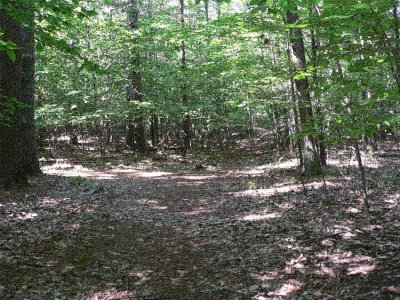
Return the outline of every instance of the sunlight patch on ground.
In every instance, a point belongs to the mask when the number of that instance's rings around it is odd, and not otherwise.
[[[274,185],[273,187],[265,189],[251,189],[233,193],[231,193],[235,196],[241,197],[246,196],[261,196],[268,197],[273,195],[286,193],[293,192],[303,192],[303,185],[299,184],[295,184],[282,186],[282,184]],[[320,189],[324,187],[324,182],[313,182],[305,185],[307,190],[314,189]],[[339,185],[326,181],[327,188],[333,186],[337,187]]]
[[[252,274],[252,277],[263,282],[271,281],[277,277],[278,273],[277,271],[272,271],[274,272],[265,272],[261,274]]]
[[[301,289],[303,285],[302,283],[298,281],[293,279],[289,279],[288,281],[279,288],[272,292],[268,293],[268,295],[273,296],[288,296],[292,293],[297,291]]]
[[[197,216],[205,213],[209,213],[213,211],[213,210],[208,209],[204,208],[200,208],[202,207],[195,209],[191,211],[183,213],[187,216]]]
[[[315,265],[319,269],[314,272],[316,275],[323,276],[335,277],[335,273],[333,269],[333,268],[330,267],[326,265],[327,264],[323,262]]]
[[[384,199],[384,202],[388,204],[385,206],[389,209],[392,209],[399,205],[400,205],[400,193],[396,193],[391,195],[386,199]]]
[[[59,205],[64,201],[67,199],[63,198],[65,199],[57,199],[49,197],[45,196],[47,197],[40,198],[39,201],[40,204],[45,207],[55,207]]]
[[[330,253],[327,251],[317,254],[317,257],[327,259],[333,263],[336,264],[351,264],[353,265],[358,264],[364,262],[372,262],[373,258],[372,257],[355,254],[355,255],[350,251],[342,251],[338,250],[334,253]]]
[[[137,177],[150,178],[162,177],[172,175],[172,173],[159,171],[136,171],[138,172],[132,171],[136,173],[134,173]]]
[[[76,165],[68,163],[57,163],[50,166],[46,166],[42,167],[42,171],[46,174],[50,175],[54,175],[68,177],[79,177],[88,178],[101,179],[108,180],[117,178],[117,175],[105,172],[101,172],[97,171],[84,167],[81,165]]]
[[[357,214],[355,213],[360,213],[361,211],[360,209],[352,207],[348,207],[345,211],[345,212],[350,213]]]
[[[272,163],[264,165],[261,165],[248,170],[234,171],[233,173],[235,174],[250,175],[259,175],[264,173],[268,170],[279,169],[290,169],[295,168],[299,165],[298,164],[296,159],[292,159],[290,160],[278,163]],[[233,172],[228,172],[231,173]]]
[[[347,269],[347,275],[352,275],[361,274],[366,275],[371,272],[375,270],[376,268],[376,266],[374,265],[362,265],[358,266],[350,267]]]
[[[380,225],[379,225],[369,224],[371,225],[367,225],[363,227],[362,226],[362,230],[367,231],[373,231],[378,229],[382,229],[383,227]]]
[[[237,218],[240,220],[243,221],[257,221],[273,219],[282,217],[283,216],[279,213],[271,213],[269,214],[251,214]]]
[[[137,200],[136,202],[143,205],[146,205],[152,208],[152,209],[164,211],[163,210],[168,210],[168,206],[166,206],[160,205],[159,201],[158,200],[140,199],[141,200]]]
[[[350,221],[346,222],[351,224],[347,225],[335,225],[334,224],[333,229],[327,231],[335,235],[339,235],[340,236],[344,239],[351,239],[354,237],[356,237],[359,232],[359,230],[355,230],[350,227],[352,222]]]
[[[303,270],[305,269],[305,265],[304,264],[307,259],[303,254],[300,254],[297,258],[291,259],[288,263],[287,261],[286,266],[284,270],[285,273],[290,274],[294,272],[296,270]]]
[[[350,165],[352,167],[358,168],[358,163],[354,155],[353,154],[352,160],[346,159],[338,160],[340,159],[335,159],[331,158],[327,160],[327,164],[333,166],[337,167],[346,168]],[[370,168],[375,169],[382,167],[382,164],[376,159],[370,156],[366,156],[362,154],[362,159],[365,166]],[[339,157],[349,157],[348,153],[344,151],[345,152],[339,152]]]
[[[214,175],[183,175],[179,176],[171,176],[170,179],[177,179],[190,180],[197,181],[213,179],[218,178],[218,176]]]
[[[133,271],[129,273],[129,275],[132,279],[135,285],[140,285],[150,280],[153,273],[153,271],[151,270],[140,270],[138,271]]]
[[[31,213],[33,212],[25,213],[27,212],[23,212],[17,215],[17,219],[24,220],[30,220],[35,218],[39,215],[36,213]]]
[[[153,171],[135,170],[134,168],[121,166],[112,168],[108,170],[100,171],[87,168],[81,165],[69,163],[67,160],[56,160],[55,164],[42,167],[42,171],[47,174],[52,175],[62,176],[69,177],[79,177],[88,178],[109,180],[116,179],[123,177],[130,177],[155,178],[169,176],[173,173],[158,171]]]

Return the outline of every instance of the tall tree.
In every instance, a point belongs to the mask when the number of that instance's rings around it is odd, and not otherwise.
[[[182,39],[180,45],[180,65],[182,72],[182,84],[181,88],[182,92],[182,103],[184,110],[183,121],[182,128],[183,126],[183,131],[182,152],[185,156],[187,151],[190,147],[191,143],[191,121],[189,112],[187,110],[188,101],[187,86],[186,82],[185,73],[187,68],[186,57],[186,52],[185,41],[186,40]],[[183,32],[185,28],[185,0],[180,0],[180,16],[181,28]]]
[[[4,116],[0,122],[0,188],[9,187],[17,183],[27,183],[27,175],[37,175],[40,171],[37,153],[35,128],[34,123],[34,35],[33,27],[34,9],[34,0],[16,4],[11,4],[5,9],[0,10],[0,27],[5,34],[0,38],[6,42],[10,42],[19,47],[13,52],[0,52],[0,115]]]
[[[290,32],[290,37],[292,48],[292,60],[297,73],[307,74],[307,65],[305,53],[305,48],[302,30],[296,26],[299,21],[299,18],[297,6],[288,1],[289,9],[286,13],[286,20],[288,25],[292,25]],[[299,99],[299,108],[301,124],[303,128],[308,127],[308,131],[309,131],[313,116],[311,95],[309,82],[307,76],[295,76],[295,84]],[[303,132],[303,163],[302,170],[306,175],[317,174],[321,172],[321,166],[318,155],[315,141],[309,132]]]
[[[127,90],[128,94],[128,101],[138,103],[142,101],[143,97],[141,89],[141,63],[138,32],[136,32],[139,28],[139,19],[140,13],[139,4],[139,0],[130,0],[129,4],[128,15],[129,28],[133,31],[134,36],[131,54],[130,65],[130,83]],[[128,132],[127,141],[129,146],[139,152],[142,153],[146,152],[146,135],[145,120],[140,107],[136,110],[136,114],[134,118],[134,123],[128,125]]]

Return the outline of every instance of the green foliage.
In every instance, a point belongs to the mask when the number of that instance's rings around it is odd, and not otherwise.
[[[15,98],[11,98],[0,95],[0,99],[2,100],[0,103],[0,124],[4,125],[9,126],[11,125],[16,115],[16,111],[19,109],[25,109],[28,107],[16,99]]]
[[[115,1],[43,1],[38,2],[36,24],[38,34],[37,83],[37,121],[40,128],[124,126],[132,120],[132,116],[148,116],[155,114],[170,126],[179,128],[183,112],[189,112],[192,122],[192,130],[206,132],[211,135],[232,129],[246,130],[250,127],[281,128],[289,124],[294,130],[293,107],[298,109],[301,103],[292,103],[289,79],[308,79],[310,86],[314,116],[300,126],[300,133],[296,138],[306,135],[317,138],[323,130],[327,145],[340,143],[349,139],[375,135],[384,128],[399,128],[399,88],[393,73],[396,69],[396,55],[399,56],[399,43],[396,39],[396,23],[391,9],[393,4],[391,0],[367,1],[285,1],[251,0],[247,6],[246,1],[208,1],[211,19],[206,23],[202,1],[187,1],[187,20],[183,29],[177,14],[179,10],[177,1],[151,0],[149,7],[142,3],[138,28],[133,31],[128,28],[126,20],[126,4]],[[305,38],[308,69],[294,72],[287,52],[290,30],[301,30]],[[127,101],[127,89],[132,71],[140,71],[142,101]],[[284,20],[287,10],[294,11],[297,6],[300,18],[299,23],[287,25]],[[187,66],[184,71],[179,65],[180,44],[183,39],[186,47]],[[132,52],[140,55],[140,69],[136,70],[130,63]],[[183,85],[189,98],[186,104],[181,104]],[[312,34],[317,41],[316,49],[312,49]],[[2,43],[0,47],[15,47]],[[217,17],[217,8],[222,13]]]

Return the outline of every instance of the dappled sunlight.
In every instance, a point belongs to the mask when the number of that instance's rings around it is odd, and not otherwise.
[[[131,167],[122,165],[108,169],[102,170],[97,170],[88,168],[78,164],[71,163],[66,160],[61,159],[56,161],[56,163],[51,165],[43,166],[42,171],[47,174],[68,177],[75,177],[90,178],[104,180],[109,180],[123,178],[157,178],[169,176],[173,175],[173,173],[160,171],[144,170],[138,170]]]
[[[46,174],[50,175],[54,175],[68,177],[76,177],[89,178],[109,180],[113,179],[117,179],[117,174],[111,174],[107,172],[102,172],[87,168],[81,165],[73,164],[62,162],[63,163],[58,163],[48,166],[42,167],[42,171]]]
[[[263,174],[267,171],[269,170],[280,169],[291,169],[296,168],[298,167],[298,163],[296,159],[292,159],[285,161],[281,162],[271,163],[254,167],[250,169],[242,170],[237,170],[233,172],[234,174],[251,175],[259,175]]]
[[[359,232],[359,230],[354,230],[354,229],[350,227],[352,222],[350,221],[348,221],[349,225],[334,225],[332,229],[331,229],[328,231],[334,235],[337,235],[342,237],[342,239],[348,240],[354,238],[352,237],[356,237]]]
[[[215,179],[219,177],[215,175],[177,175],[169,177],[169,179],[178,179],[194,181],[202,181],[206,180]]]
[[[135,285],[140,285],[150,280],[153,274],[153,270],[147,269],[145,270],[137,270],[129,272],[129,276]]]
[[[281,239],[279,244],[277,245],[281,248],[284,249],[288,249],[292,251],[297,251],[301,252],[303,248],[300,244],[300,243],[296,238],[292,237],[286,237],[282,239]]]
[[[164,211],[164,210],[168,210],[168,206],[160,205],[159,201],[157,200],[144,199],[140,199],[136,201],[136,202],[142,205],[145,205],[155,210]]]
[[[400,193],[397,193],[390,195],[386,198],[384,200],[387,209],[392,209],[396,207],[396,206],[400,206]]]
[[[275,271],[270,271],[272,272],[264,272],[260,274],[251,274],[251,278],[252,277],[258,280],[263,282],[267,282],[273,280],[278,276],[279,272]]]
[[[274,219],[282,217],[283,216],[279,213],[271,213],[267,214],[249,214],[244,216],[238,217],[238,220],[245,221],[258,221],[265,220]]]
[[[68,199],[64,198],[60,198],[56,199],[57,198],[47,197],[48,196],[40,198],[39,199],[39,203],[44,207],[55,207],[60,205],[66,200]]]
[[[347,251],[335,250],[333,253],[328,251],[324,251],[320,253],[317,253],[316,257],[323,259],[325,259],[335,264],[339,265],[344,264],[348,264],[352,266],[353,267],[360,266],[362,262],[363,263],[367,262],[370,263],[374,261],[373,257],[356,254],[355,253],[354,255],[352,251]]]
[[[357,214],[362,212],[361,209],[360,209],[353,207],[349,207],[344,211],[347,213]]]
[[[205,208],[199,207],[201,208],[197,208],[191,211],[185,212],[184,211],[184,215],[189,216],[197,216],[202,214],[214,212],[212,211],[214,210]]]
[[[120,291],[115,289],[111,289],[103,292],[98,292],[90,295],[85,298],[85,300],[133,300],[137,298],[130,292],[126,291]]]
[[[352,158],[349,162],[349,159],[344,159],[330,158],[327,160],[327,164],[333,166],[341,168],[347,168],[350,166],[356,168],[358,167],[358,163],[355,157],[355,155],[354,154]],[[369,155],[365,155],[362,151],[362,159],[365,166],[372,169],[377,169],[383,166],[381,162],[376,158],[373,157]],[[349,157],[349,151],[345,150],[341,151],[337,151],[337,157]]]
[[[179,186],[183,186],[194,187],[199,186],[203,184],[205,184],[205,182],[203,181],[181,181],[176,183]]]
[[[71,224],[70,227],[73,229],[80,229],[82,226],[82,224],[78,223],[73,223],[75,224]]]
[[[298,270],[303,271],[305,268],[305,263],[307,259],[303,254],[301,254],[296,258],[292,259],[288,262],[286,262],[286,268],[285,266],[284,272],[287,274],[291,274],[296,270]]]
[[[359,274],[366,275],[375,270],[377,266],[373,265],[365,264],[367,265],[362,265],[350,267],[347,270],[347,275],[354,275]]]
[[[314,266],[318,269],[314,272],[316,275],[322,276],[335,277],[336,275],[334,269],[326,265],[326,263],[322,262],[317,264]]]
[[[304,284],[299,281],[294,279],[290,279],[280,287],[274,291],[267,294],[270,296],[288,296],[293,293],[300,290]]]
[[[252,196],[261,196],[266,197],[292,192],[301,192],[305,189],[302,184],[291,184],[287,185],[277,184],[270,188],[262,189],[250,189],[232,193],[235,197]],[[324,183],[319,181],[317,182],[313,182],[305,184],[306,189],[310,190],[311,189],[319,189],[324,188]],[[332,183],[326,180],[326,187],[338,187],[338,184]]]
[[[20,220],[31,220],[36,218],[37,216],[38,218],[38,213],[30,212],[22,212],[18,214],[15,217]]]
[[[133,172],[131,175],[134,177],[151,178],[163,177],[172,175],[172,173],[159,171],[145,171],[141,170],[137,171],[133,170]]]
[[[383,227],[381,225],[371,224],[369,225],[363,226],[361,229],[364,231],[370,231],[368,232],[374,231],[378,229],[382,229]]]

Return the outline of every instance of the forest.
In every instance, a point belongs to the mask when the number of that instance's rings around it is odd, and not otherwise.
[[[123,299],[256,299],[400,299],[400,1],[393,0],[0,0],[0,299],[114,300]]]

